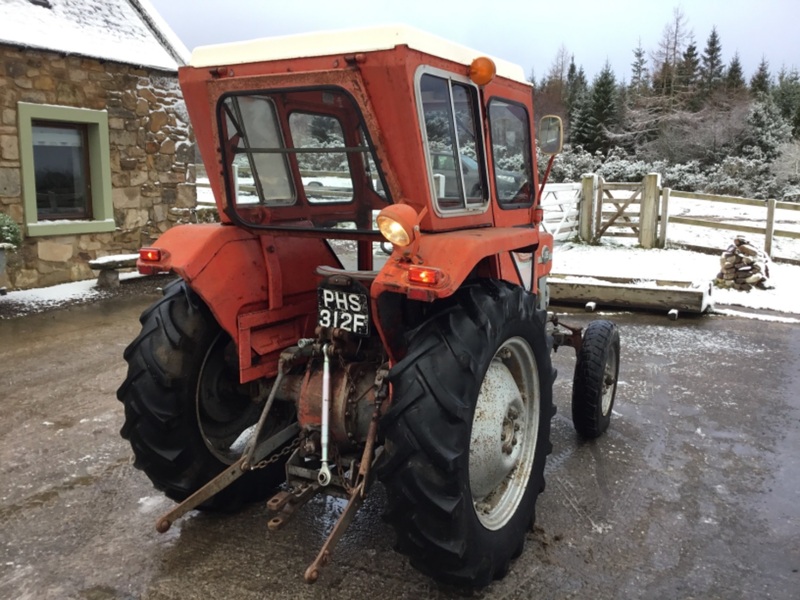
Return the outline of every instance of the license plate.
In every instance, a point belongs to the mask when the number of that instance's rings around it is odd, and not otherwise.
[[[318,325],[325,327],[342,329],[357,335],[365,337],[369,336],[369,314],[366,294],[321,287],[318,290]]]

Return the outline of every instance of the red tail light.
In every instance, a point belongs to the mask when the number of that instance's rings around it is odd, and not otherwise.
[[[436,285],[441,281],[442,275],[441,271],[432,268],[413,266],[408,268],[408,278],[410,282],[426,285]]]
[[[139,259],[144,262],[157,262],[161,261],[162,257],[162,253],[161,249],[157,248],[141,248],[139,251]]]

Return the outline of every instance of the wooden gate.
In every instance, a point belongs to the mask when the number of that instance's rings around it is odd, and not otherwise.
[[[546,231],[552,233],[555,242],[559,243],[573,239],[579,236],[581,192],[581,183],[557,183],[545,185],[541,201],[541,206],[544,210],[544,226]]]
[[[640,229],[641,205],[645,187],[644,182],[634,183],[612,183],[606,182],[601,179],[598,183],[595,207],[596,212],[594,221],[596,225],[593,242],[598,242],[602,236],[627,237],[633,237],[640,238]]]

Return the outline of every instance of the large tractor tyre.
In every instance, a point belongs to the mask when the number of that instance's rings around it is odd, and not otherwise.
[[[443,308],[409,334],[408,353],[388,374],[393,390],[393,403],[381,422],[385,443],[378,474],[388,490],[388,506],[385,518],[396,530],[398,550],[409,556],[413,567],[443,583],[467,587],[482,587],[506,574],[511,560],[522,552],[524,541],[534,522],[536,499],[544,489],[545,456],[551,452],[552,385],[554,377],[545,332],[546,312],[537,310],[535,296],[503,282],[491,281],[462,288]]]
[[[572,414],[574,427],[580,436],[591,439],[599,437],[609,426],[616,393],[619,368],[620,342],[618,329],[613,322],[605,320],[591,321],[584,334],[582,346],[577,358],[573,381],[572,402]]]
[[[125,421],[120,434],[130,442],[135,456],[134,465],[146,473],[156,487],[175,501],[182,501],[230,465],[240,458],[250,429],[258,420],[263,404],[255,403],[238,382],[239,373],[236,350],[229,337],[221,329],[209,310],[182,280],[166,288],[163,297],[141,315],[142,332],[125,350],[124,357],[128,364],[128,375],[116,394],[125,407]],[[264,498],[284,479],[284,459],[262,469],[251,471],[200,506],[204,509],[232,511],[248,502]],[[290,424],[295,414],[282,403],[275,403],[262,434],[262,439]]]

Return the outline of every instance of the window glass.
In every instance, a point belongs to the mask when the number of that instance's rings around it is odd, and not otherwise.
[[[310,203],[341,202],[348,202],[353,200],[353,183],[348,164],[348,159],[342,126],[336,118],[330,116],[295,112],[288,118],[294,148],[305,150],[297,153],[297,160],[306,197]]]
[[[486,186],[485,170],[478,158],[478,147],[476,143],[476,127],[475,116],[478,112],[476,103],[477,99],[472,88],[462,84],[452,83],[452,89],[456,126],[457,140],[460,153],[459,157],[465,190],[468,203],[480,202],[484,201]]]
[[[370,212],[383,208],[390,199],[359,106],[347,91],[333,87],[306,87],[224,96],[219,105],[224,172],[228,178],[228,192],[234,191],[236,217],[245,223],[259,227],[330,229],[342,237],[354,223],[354,233],[376,233]]]
[[[226,98],[224,106],[229,143],[236,155],[233,160],[237,204],[254,204],[261,203],[272,206],[289,205],[297,202],[289,174],[286,155],[275,151],[284,148],[273,104],[269,99],[259,96],[237,96]]]
[[[91,203],[87,136],[85,126],[80,124],[49,123],[45,121],[36,121],[32,124],[33,154],[35,177],[37,215],[40,220],[75,219],[91,219]]]
[[[489,114],[495,185],[500,206],[506,208],[530,206],[533,201],[533,184],[530,151],[530,131],[527,111],[524,106],[493,98],[489,105]]]
[[[462,210],[470,204],[486,202],[486,174],[480,151],[480,140],[475,138],[480,129],[475,125],[478,121],[478,108],[476,91],[473,87],[426,73],[420,77],[420,93],[426,138],[435,194],[439,208],[443,210]]]
[[[364,151],[362,154],[362,160],[365,167],[365,174],[372,188],[383,200],[387,200],[386,190],[379,170],[376,164],[371,151]],[[359,128],[359,138],[361,146],[368,149],[369,145],[365,134],[363,128]]]

